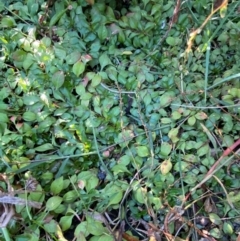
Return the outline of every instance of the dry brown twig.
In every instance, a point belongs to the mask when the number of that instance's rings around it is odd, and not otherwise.
[[[6,227],[10,220],[11,220],[15,213],[13,205],[27,205],[35,208],[40,209],[42,204],[38,202],[33,201],[29,201],[18,197],[13,196],[18,193],[25,193],[24,189],[18,192],[14,191],[6,175],[4,174],[0,174],[0,179],[6,182],[8,188],[8,192],[7,193],[3,192],[0,193],[0,206],[1,210],[0,221],[0,227],[2,228]]]
[[[173,24],[177,22],[180,10],[181,2],[181,0],[177,0],[176,6],[175,6],[172,18],[171,19],[168,30],[167,31],[163,37],[160,42],[163,42],[167,37],[169,33],[172,28]]]
[[[188,54],[191,50],[192,48],[193,42],[195,38],[202,30],[215,13],[220,10],[228,6],[228,0],[218,0],[216,1],[215,1],[213,10],[212,11],[205,20],[200,27],[195,30],[194,31],[190,33],[190,37],[187,43],[187,48],[185,52]]]

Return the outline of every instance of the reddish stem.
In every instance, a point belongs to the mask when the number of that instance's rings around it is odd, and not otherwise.
[[[206,175],[207,176],[211,174],[215,169],[223,158],[227,156],[239,145],[240,145],[240,139],[238,140],[225,150],[222,155],[215,163],[210,169]]]

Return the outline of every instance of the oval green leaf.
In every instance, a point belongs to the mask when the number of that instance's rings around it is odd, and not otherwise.
[[[44,152],[49,150],[53,150],[54,148],[52,144],[48,143],[44,144],[33,149],[39,152]]]
[[[170,160],[170,159],[166,160],[161,163],[160,169],[162,174],[165,175],[169,173],[169,172],[172,168],[172,164]]]
[[[73,66],[72,70],[74,74],[78,77],[79,77],[79,75],[83,73],[85,69],[85,64],[83,62],[79,61],[77,61]]]
[[[163,142],[161,145],[160,154],[166,156],[168,156],[170,153],[172,149],[172,145],[166,142]]]
[[[75,216],[73,215],[69,215],[71,216],[65,216],[61,217],[60,221],[59,223],[62,228],[62,231],[64,231],[68,230],[71,226],[73,217]]]
[[[64,72],[62,71],[57,71],[57,72],[53,74],[52,79],[53,86],[57,89],[58,89],[63,85],[65,78]]]
[[[3,113],[0,113],[0,122],[3,123],[7,123],[8,122],[8,118],[7,114]]]
[[[46,207],[48,211],[52,211],[54,210],[60,205],[62,201],[62,197],[56,196],[49,198],[46,204]]]
[[[62,191],[63,187],[63,182],[64,184],[63,179],[63,177],[62,177],[55,179],[51,184],[50,189],[53,194],[53,195],[57,195],[58,194]]]
[[[149,156],[149,152],[148,147],[144,146],[138,146],[137,148],[136,146],[138,156],[142,157],[146,157]]]
[[[222,220],[221,219],[218,215],[214,213],[210,213],[209,216],[210,221],[215,224],[218,225],[222,224]]]

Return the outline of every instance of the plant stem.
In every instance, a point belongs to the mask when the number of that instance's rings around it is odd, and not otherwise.
[[[11,241],[8,230],[6,227],[2,227],[4,228],[1,228],[1,230],[3,234],[5,241]]]

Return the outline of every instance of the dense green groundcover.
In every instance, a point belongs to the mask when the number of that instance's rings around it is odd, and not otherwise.
[[[52,1],[36,0],[5,0],[0,3],[0,119],[1,195],[13,200],[14,195],[18,198],[14,205],[2,203],[0,222],[2,240],[32,241],[45,240],[82,240],[101,241],[122,240],[121,235],[128,241],[125,232],[139,240],[161,240],[169,240],[172,234],[178,240],[200,240],[205,230],[210,240],[236,240],[239,232],[240,194],[239,146],[221,162],[222,166],[212,177],[199,188],[189,193],[205,176],[213,164],[220,158],[224,150],[240,139],[240,50],[239,46],[240,34],[240,1],[229,1],[226,13],[216,13],[196,37],[190,53],[186,54],[187,42],[191,32],[201,26],[213,8],[213,1],[191,0],[182,2],[178,17],[167,36],[176,3],[172,0],[79,0],[75,1],[61,0]],[[30,201],[42,203],[41,209],[31,207]],[[11,216],[9,211],[14,209],[16,213]],[[176,218],[170,221],[169,213]],[[24,199],[23,205],[15,205]],[[150,222],[156,228],[151,230]]]

